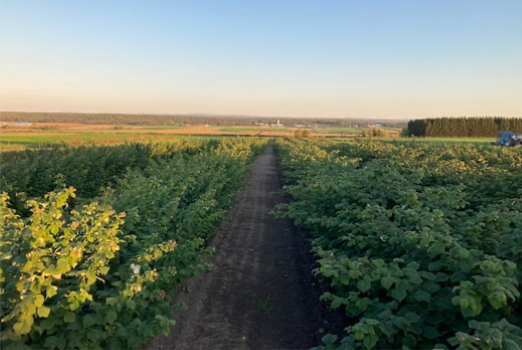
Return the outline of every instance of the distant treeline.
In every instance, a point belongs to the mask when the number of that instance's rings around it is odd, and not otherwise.
[[[407,129],[409,136],[432,137],[495,137],[498,131],[512,131],[518,133],[522,133],[522,118],[486,117],[464,117],[452,118],[447,117],[443,118],[438,118],[413,120],[408,123]]]
[[[149,125],[174,126],[197,125],[208,124],[222,126],[236,126],[234,125],[248,126],[255,125],[259,123],[268,124],[276,123],[279,118],[282,124],[291,126],[295,124],[301,124],[306,126],[313,125],[332,127],[359,127],[364,128],[373,123],[379,123],[383,126],[394,127],[402,127],[406,125],[404,121],[361,120],[347,119],[321,118],[291,118],[236,116],[196,116],[145,114],[98,114],[76,113],[54,113],[32,112],[0,112],[0,121],[5,122],[52,123],[108,124],[109,125]]]

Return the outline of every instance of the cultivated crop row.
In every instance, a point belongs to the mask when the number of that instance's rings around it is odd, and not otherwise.
[[[294,201],[278,208],[279,215],[290,218],[310,231],[319,266],[316,271],[329,285],[329,291],[321,297],[346,313],[346,337],[338,343],[335,336],[324,337],[324,348],[368,349],[522,349],[522,300],[519,289],[522,281],[522,150],[494,147],[413,143],[278,140],[277,144],[287,184],[286,189]]]
[[[212,250],[205,244],[216,228],[240,187],[249,164],[265,145],[263,140],[236,139],[219,141],[178,142],[153,145],[129,145],[113,147],[70,148],[5,155],[2,161],[2,185],[5,190],[0,203],[2,229],[0,247],[2,347],[6,349],[114,349],[134,348],[161,331],[167,333],[174,321],[171,315],[171,291],[184,280],[208,268],[200,259]]]

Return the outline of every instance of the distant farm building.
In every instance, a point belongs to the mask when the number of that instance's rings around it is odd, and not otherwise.
[[[275,123],[270,124],[271,127],[282,127],[285,125],[279,122],[281,121],[278,119],[277,118],[277,123],[273,124]]]

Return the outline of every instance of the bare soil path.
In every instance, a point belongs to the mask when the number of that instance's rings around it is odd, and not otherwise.
[[[324,330],[330,328],[322,320],[327,312],[318,300],[320,293],[311,272],[314,266],[313,258],[309,252],[310,246],[304,234],[297,230],[289,220],[276,219],[269,215],[275,205],[285,200],[278,192],[281,188],[280,174],[273,145],[270,144],[254,163],[249,177],[250,183],[243,191],[241,202],[230,211],[217,236],[212,243],[217,251],[210,260],[213,264],[212,270],[188,281],[185,290],[178,292],[175,299],[186,303],[187,309],[176,315],[177,324],[173,326],[168,337],[160,335],[147,344],[144,349],[184,350],[231,349],[307,349],[318,344]]]

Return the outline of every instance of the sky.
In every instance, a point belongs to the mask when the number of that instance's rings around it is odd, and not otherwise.
[[[312,1],[304,0],[152,1],[107,1],[1,0],[0,5],[0,111],[15,111],[180,114],[190,113],[276,116],[379,118],[414,118],[452,116],[522,116],[522,0],[434,0]]]

